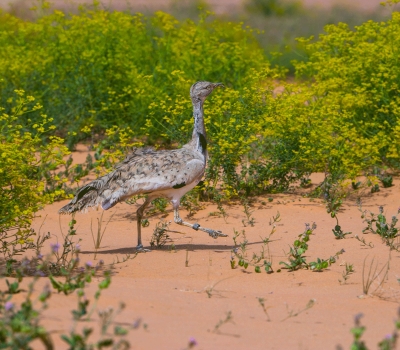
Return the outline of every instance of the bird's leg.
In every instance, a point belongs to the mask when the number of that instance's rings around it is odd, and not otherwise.
[[[137,213],[137,226],[138,244],[136,250],[139,252],[150,252],[150,250],[148,249],[144,249],[142,244],[141,235],[141,223],[144,211],[150,202],[150,201],[149,197],[147,197],[144,203],[138,208]]]
[[[200,230],[207,233],[212,237],[215,238],[222,237],[226,237],[229,235],[224,234],[220,231],[218,231],[202,227],[197,223],[192,224],[184,221],[180,218],[178,210],[178,208],[174,208],[174,222],[178,224],[190,227],[195,230]]]

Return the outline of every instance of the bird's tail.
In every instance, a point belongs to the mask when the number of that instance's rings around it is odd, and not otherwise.
[[[104,186],[106,178],[104,177],[96,180],[88,184],[81,188],[73,199],[66,205],[59,210],[59,214],[71,214],[76,212],[83,211],[88,208],[95,206],[102,202],[104,199],[102,195],[102,190]]]

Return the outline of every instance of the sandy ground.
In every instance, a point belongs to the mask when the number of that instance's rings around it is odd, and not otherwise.
[[[170,232],[175,247],[172,251],[170,243],[162,249],[140,254],[134,259],[116,265],[110,288],[103,292],[98,305],[100,310],[110,307],[117,308],[120,300],[127,304],[126,309],[115,320],[127,325],[141,319],[141,326],[128,334],[133,349],[185,349],[191,337],[197,339],[196,349],[334,349],[339,345],[348,349],[353,339],[350,333],[355,315],[361,312],[365,315],[362,320],[367,329],[364,338],[371,349],[395,328],[393,324],[400,302],[400,253],[389,250],[377,235],[362,234],[363,224],[354,198],[347,200],[339,217],[343,230],[353,232],[345,240],[336,240],[332,232],[335,222],[326,212],[324,205],[320,200],[311,200],[298,194],[285,195],[281,194],[256,198],[252,207],[255,227],[243,227],[242,221],[245,217],[242,206],[236,205],[227,206],[228,219],[209,215],[217,210],[216,205],[208,204],[190,220],[227,233],[229,237],[214,240],[206,234],[171,223],[170,229],[179,232]],[[275,272],[280,267],[279,262],[286,261],[285,254],[298,235],[304,231],[305,223],[316,222],[317,228],[309,243],[306,261],[315,261],[317,257],[326,258],[345,248],[345,253],[325,271],[320,273],[307,270],[292,272],[285,270],[271,274],[257,273],[250,266],[247,271],[240,267],[231,270],[230,263],[234,229],[245,230],[249,243],[250,255],[261,250],[261,238],[267,236],[271,230],[268,220],[279,212],[282,216],[269,246]],[[136,205],[120,204],[104,214],[104,221],[114,215],[106,231],[97,258],[109,263],[135,252],[136,240]],[[68,332],[74,324],[71,313],[77,303],[76,294],[66,296],[53,293],[42,321],[45,326],[54,331],[53,336],[57,349],[67,349],[66,344],[61,341],[59,335]],[[377,213],[381,204],[389,218],[396,213],[399,207],[400,178],[396,178],[393,187],[362,196],[364,208]],[[100,215],[99,211],[76,215],[78,238],[82,239],[82,260],[94,262],[94,251],[90,227]],[[37,230],[42,223],[42,232],[52,232],[52,243],[61,238],[58,210],[66,201],[48,206],[33,225]],[[363,296],[363,261],[369,269],[373,257],[378,264],[378,271],[390,258],[390,268],[382,286],[375,291],[384,274],[379,276],[370,289],[371,295]],[[166,218],[159,215],[148,217],[151,225],[143,229],[144,246],[148,247],[154,227],[159,220],[173,221],[173,214],[169,206]],[[353,264],[355,271],[345,285],[340,283],[345,262]],[[98,329],[98,315],[94,313],[91,321],[83,322],[83,326],[91,326]],[[216,333],[216,326],[230,311],[233,322],[223,324]],[[296,316],[287,317],[303,309],[311,298],[315,300],[314,306]],[[363,246],[354,237],[355,233],[363,237],[374,248]],[[96,280],[87,289],[87,295],[91,300],[97,284]],[[62,215],[61,226],[66,233],[70,217]],[[264,312],[257,298],[264,298],[270,320]],[[38,294],[46,281],[44,277],[35,288]],[[322,179],[322,174],[313,174],[314,185]],[[186,217],[186,212],[182,209],[181,216]],[[267,197],[272,197],[274,201],[268,202]],[[17,298],[24,297],[22,292]]]

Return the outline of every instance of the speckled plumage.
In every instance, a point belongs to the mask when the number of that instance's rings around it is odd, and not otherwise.
[[[207,144],[203,116],[203,102],[215,87],[223,85],[200,81],[192,85],[190,92],[193,105],[194,127],[191,141],[180,149],[156,151],[152,149],[137,149],[126,157],[124,161],[117,165],[113,171],[106,175],[95,180],[81,188],[71,202],[59,210],[59,214],[68,214],[85,210],[90,207],[101,205],[104,210],[108,210],[118,203],[138,194],[148,194],[146,201],[138,210],[138,246],[141,246],[140,231],[140,222],[144,209],[152,199],[159,197],[166,197],[171,201],[175,210],[175,222],[198,229],[200,225],[194,226],[184,222],[179,218],[178,210],[180,198],[200,181],[205,171],[207,156]],[[199,228],[213,236],[220,236],[214,230]]]
[[[134,195],[141,194],[149,194],[152,198],[164,196],[171,200],[175,191],[174,186],[184,184],[188,185],[194,182],[197,184],[203,176],[205,167],[205,160],[203,155],[190,149],[186,144],[182,149],[157,151],[151,150],[144,152],[136,152],[129,154],[123,162],[117,165],[112,172],[92,182],[80,189],[75,198],[66,206],[60,209],[60,213],[70,213],[83,210],[89,207],[95,206],[99,204],[106,210],[112,207],[119,202],[125,200]]]

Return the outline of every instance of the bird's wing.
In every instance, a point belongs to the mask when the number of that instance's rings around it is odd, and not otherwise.
[[[134,148],[130,153],[126,155],[125,159],[120,163],[119,163],[115,166],[115,170],[116,169],[125,165],[132,161],[135,161],[135,158],[138,158],[143,156],[147,154],[153,154],[157,152],[151,147],[148,147],[144,148]]]
[[[113,172],[105,176],[103,188],[99,194],[102,198],[101,202],[103,209],[107,209],[113,206],[118,202],[136,194],[144,194],[172,189],[179,189],[196,181],[199,182],[204,173],[205,165],[204,160],[196,154],[189,150],[183,149],[159,151],[150,150],[129,155],[123,162],[119,164]]]

